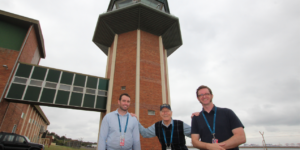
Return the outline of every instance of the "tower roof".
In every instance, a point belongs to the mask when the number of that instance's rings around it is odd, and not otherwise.
[[[107,56],[108,52],[108,49],[113,42],[115,34],[120,34],[139,29],[150,33],[158,36],[162,36],[164,48],[167,50],[167,56],[171,55],[174,51],[182,45],[182,41],[179,20],[178,18],[165,12],[156,9],[148,6],[142,3],[135,3],[135,4],[119,9],[114,10],[100,15],[98,20],[94,34],[93,41]]]

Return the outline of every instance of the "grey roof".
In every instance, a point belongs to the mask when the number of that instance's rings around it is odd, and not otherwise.
[[[110,47],[113,42],[115,34],[120,34],[139,29],[150,33],[158,36],[162,36],[164,48],[167,49],[167,56],[171,55],[174,51],[182,45],[182,41],[179,20],[178,18],[174,16],[159,10],[157,10],[141,3],[136,3],[136,4],[123,8],[105,13],[100,15],[98,20],[94,34],[93,41],[107,56],[108,52],[108,47]]]

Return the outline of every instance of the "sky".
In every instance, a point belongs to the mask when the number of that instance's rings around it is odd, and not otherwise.
[[[264,133],[266,143],[275,144],[300,143],[300,27],[300,0],[294,0],[216,0],[212,1],[204,0],[168,0],[171,14],[179,18],[183,43],[181,47],[168,57],[168,61],[170,92],[173,114],[173,118],[181,120],[191,125],[191,113],[202,111],[202,106],[198,101],[195,94],[197,87],[201,85],[207,85],[212,89],[214,96],[213,101],[216,106],[229,108],[233,110],[240,119],[244,126],[247,140],[246,144],[262,144],[262,138],[259,131]],[[40,61],[40,65],[75,72],[102,77],[105,77],[107,57],[92,41],[94,32],[99,15],[106,12],[110,0],[91,0],[87,1],[71,0],[58,1],[48,0],[0,0],[0,9],[40,21],[46,49],[46,58]],[[43,110],[50,122],[48,130],[62,136],[74,139],[83,138],[83,141],[97,142],[100,113],[85,111],[42,106]],[[190,139],[187,139],[187,144],[190,145]]]

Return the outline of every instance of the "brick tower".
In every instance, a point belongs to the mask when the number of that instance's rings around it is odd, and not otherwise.
[[[100,15],[98,21],[94,34],[93,41],[108,57],[106,71],[106,78],[110,78],[107,99],[106,113],[114,111],[118,108],[118,103],[119,95],[123,93],[128,93],[131,97],[131,102],[129,112],[135,113],[138,117],[140,122],[144,127],[148,127],[154,123],[161,120],[159,113],[159,106],[164,103],[171,104],[170,97],[168,75],[167,57],[171,55],[174,51],[182,45],[180,27],[178,18],[170,14],[167,0],[111,0],[107,12]],[[161,149],[160,143],[156,137],[149,139],[141,138],[141,144],[143,150]],[[101,113],[100,124],[103,117],[105,113]]]

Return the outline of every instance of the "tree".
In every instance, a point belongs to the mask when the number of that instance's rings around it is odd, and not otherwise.
[[[63,140],[58,140],[57,138],[56,143],[56,145],[64,145]]]

